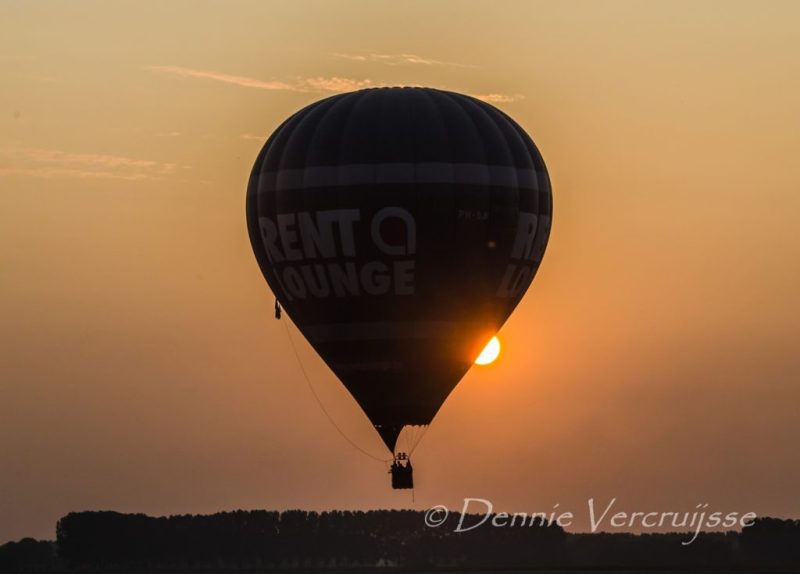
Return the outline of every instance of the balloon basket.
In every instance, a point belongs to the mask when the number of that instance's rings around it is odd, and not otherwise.
[[[390,469],[392,489],[413,489],[413,469],[409,457],[404,453],[398,453],[395,457]]]

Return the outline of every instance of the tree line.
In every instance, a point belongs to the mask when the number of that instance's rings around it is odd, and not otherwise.
[[[138,570],[333,569],[382,566],[409,569],[465,568],[484,569],[511,568],[542,569],[686,569],[698,571],[727,569],[764,569],[800,571],[800,521],[763,518],[741,532],[704,533],[690,545],[684,547],[685,533],[635,535],[622,533],[568,534],[559,526],[540,521],[530,526],[506,528],[481,527],[467,532],[455,532],[457,516],[437,528],[426,527],[423,512],[404,510],[310,512],[295,510],[287,511],[238,511],[213,514],[160,517],[104,511],[71,513],[58,521],[56,543],[26,539],[0,546],[0,572],[130,569]]]

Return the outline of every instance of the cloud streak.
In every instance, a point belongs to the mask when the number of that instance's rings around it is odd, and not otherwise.
[[[373,62],[393,66],[413,65],[432,66],[470,68],[475,68],[476,66],[468,64],[432,59],[409,53],[390,54],[380,53],[355,54],[351,53],[334,53],[332,56],[338,59],[361,62]]]
[[[381,85],[367,79],[356,79],[336,76],[332,77],[320,77],[298,78],[292,81],[281,81],[275,80],[265,81],[249,77],[176,66],[144,66],[145,70],[155,72],[165,73],[182,77],[206,79],[238,86],[257,89],[275,91],[285,91],[307,93],[311,92],[326,93],[340,93],[370,87],[377,87]]]
[[[485,102],[495,104],[516,102],[524,99],[524,96],[520,94],[512,94],[510,95],[498,93],[490,93],[486,94],[470,94],[475,98]]]
[[[144,70],[175,75],[180,77],[205,79],[234,85],[242,87],[274,91],[285,91],[303,93],[332,94],[349,92],[365,88],[386,87],[392,85],[373,81],[369,79],[358,79],[338,76],[297,78],[291,81],[275,80],[266,81],[244,76],[173,66],[145,66]],[[373,59],[387,63],[394,62],[414,63],[426,65],[451,65],[468,66],[423,58],[410,54],[389,55],[383,54],[371,54],[367,56],[348,54],[336,54],[340,57],[362,61]],[[489,93],[485,94],[470,94],[476,98],[492,104],[511,103],[524,99],[524,95],[516,94]]]
[[[384,84],[377,84],[368,79],[364,80],[359,80],[341,77],[316,77],[303,80],[304,85],[308,86],[309,90],[338,93],[345,92],[371,87],[378,87]]]
[[[57,179],[68,178],[91,179],[108,179],[134,181],[152,179],[146,175],[139,173],[132,173],[128,174],[103,171],[60,168],[42,166],[25,168],[17,167],[0,167],[0,176],[15,176],[32,177],[44,179]]]
[[[183,77],[198,78],[206,79],[252,88],[267,90],[298,91],[306,91],[308,90],[299,89],[297,85],[279,81],[265,81],[247,77],[222,73],[194,69],[175,66],[145,66],[144,69],[150,71],[166,73]]]
[[[88,153],[76,153],[44,148],[17,146],[0,147],[0,158],[14,163],[14,167],[0,166],[0,175],[15,175],[50,179],[67,177],[87,179],[115,179],[131,181],[149,179],[159,179],[173,173],[177,166],[173,163],[108,154]]]

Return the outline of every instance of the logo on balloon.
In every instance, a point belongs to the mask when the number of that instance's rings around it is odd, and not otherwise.
[[[362,221],[361,209],[340,209],[277,214],[274,220],[263,216],[258,218],[260,232],[266,254],[275,271],[275,276],[287,300],[298,299],[390,294],[411,296],[414,292],[414,260],[405,258],[416,253],[416,225],[413,215],[402,207],[386,207],[377,211],[368,222]],[[383,255],[399,258],[389,262],[383,260],[353,261],[364,254],[357,253],[356,244],[364,245],[355,238],[358,233],[369,233],[371,244]],[[387,233],[386,228],[401,229],[402,233]]]
[[[520,212],[515,238],[510,257],[517,261],[507,266],[502,280],[496,293],[498,297],[512,298],[522,295],[532,280],[544,253],[546,241],[536,242],[537,231],[541,231],[546,239],[549,231],[549,218],[526,212]],[[538,229],[541,224],[543,230]]]

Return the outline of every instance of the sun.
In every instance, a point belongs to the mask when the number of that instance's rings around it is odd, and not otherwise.
[[[496,360],[500,353],[501,347],[499,340],[496,336],[493,336],[484,348],[480,354],[475,360],[475,365],[486,365],[490,364]]]

